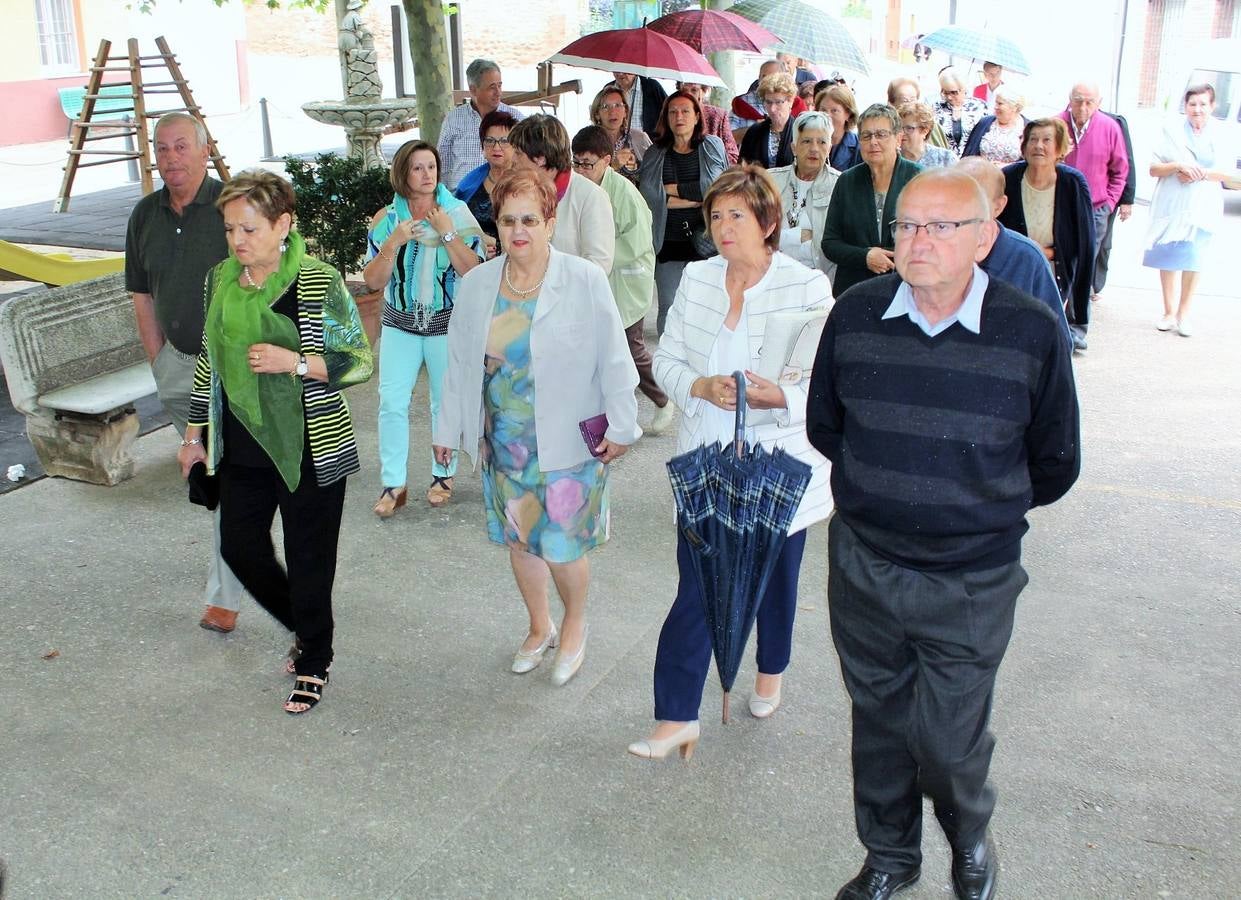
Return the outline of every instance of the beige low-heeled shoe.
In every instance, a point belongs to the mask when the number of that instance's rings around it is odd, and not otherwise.
[[[628,747],[628,752],[637,757],[655,760],[663,760],[674,750],[679,750],[681,758],[689,760],[693,754],[700,737],[699,721],[691,721],[683,724],[681,728],[668,737],[663,739],[647,738],[631,743]]]
[[[756,692],[751,695],[748,705],[750,714],[755,718],[762,719],[770,717],[780,706],[782,697],[782,681],[774,694],[766,697],[760,695]]]
[[[545,640],[533,650],[526,651],[519,648],[513,659],[511,671],[518,674],[524,674],[538,667],[541,663],[547,650],[557,647],[558,635],[557,630],[554,624],[549,622],[550,630]]]

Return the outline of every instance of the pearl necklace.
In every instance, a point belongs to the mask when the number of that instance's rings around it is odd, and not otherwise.
[[[529,296],[539,290],[546,278],[549,265],[545,269],[543,276],[537,283],[530,288],[525,290],[516,288],[511,281],[509,275],[509,271],[510,267],[509,260],[506,259],[504,266],[504,281],[507,288],[513,293],[521,297]],[[550,264],[550,247],[548,261]]]
[[[248,286],[255,288],[259,288],[260,286],[252,277],[248,266],[243,266],[243,274]]]

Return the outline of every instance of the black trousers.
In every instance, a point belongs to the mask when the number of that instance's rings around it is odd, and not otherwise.
[[[986,779],[995,740],[987,729],[996,674],[1011,636],[1016,599],[1029,579],[1019,562],[980,572],[922,572],[894,565],[868,549],[837,514],[829,525],[829,611],[833,638],[852,705],[852,754],[855,816],[859,838],[867,850],[867,866],[893,873],[921,864],[922,794],[929,796],[950,845],[970,849],[985,834],[996,798]]]
[[[328,670],[333,658],[332,642],[334,626],[331,603],[346,482],[343,478],[326,487],[318,487],[307,451],[297,491],[290,492],[276,469],[224,464],[220,467],[220,505],[221,555],[256,601],[284,626],[295,633],[304,651],[296,663],[297,673],[320,675]],[[277,508],[281,514],[287,570],[277,561],[270,531]]]

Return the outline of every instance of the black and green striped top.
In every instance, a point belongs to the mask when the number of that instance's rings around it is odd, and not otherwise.
[[[323,356],[329,376],[327,382],[303,378],[303,408],[317,484],[323,487],[360,470],[360,465],[348,407],[340,389],[369,380],[373,370],[373,355],[355,303],[338,272],[327,264],[306,256],[295,282],[288,289],[296,292],[301,354]],[[208,470],[214,472],[222,456],[222,384],[214,372],[204,333],[202,346],[198,356],[190,399],[189,424],[208,428]],[[211,285],[213,272],[206,281]]]

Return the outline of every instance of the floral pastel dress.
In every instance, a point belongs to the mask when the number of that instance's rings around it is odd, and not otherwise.
[[[539,467],[534,411],[535,393],[530,344],[531,325],[537,298],[514,302],[498,294],[487,340],[484,378],[485,446],[482,481],[489,537],[494,542],[515,547],[554,563],[570,563],[607,540],[610,518],[606,466],[594,459],[567,469],[544,472]]]

